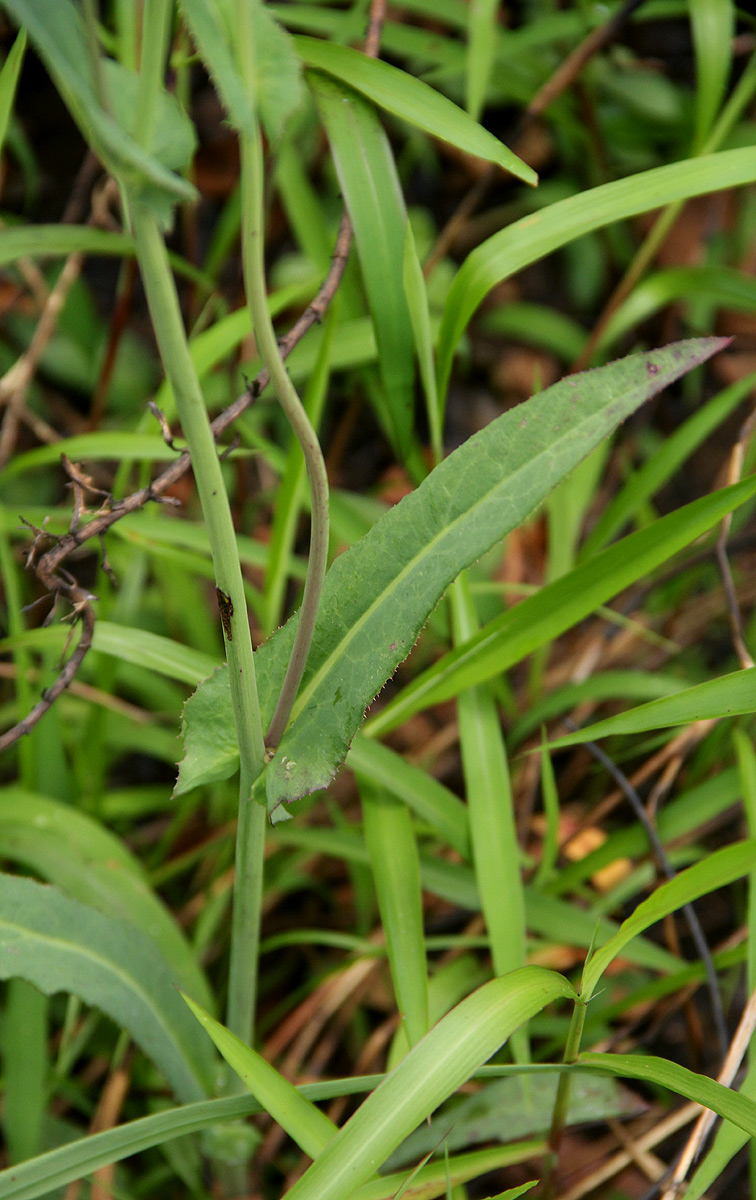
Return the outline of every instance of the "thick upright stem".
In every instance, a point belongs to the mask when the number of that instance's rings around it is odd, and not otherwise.
[[[165,245],[154,217],[134,202],[132,216],[138,256],[151,316],[166,374],[173,387],[182,428],[190,450],[195,478],[210,540],[227,657],[235,726],[240,755],[240,804],[229,986],[229,1028],[245,1041],[251,1039],[255,999],[256,968],[262,874],[261,830],[264,826],[265,812],[252,798],[252,788],[264,765],[264,742],[257,694],[251,638],[237,547],[224,480],[204,401],[189,351]]]

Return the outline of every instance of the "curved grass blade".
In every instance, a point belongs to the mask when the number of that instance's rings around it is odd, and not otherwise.
[[[405,458],[410,447],[413,425],[414,350],[411,321],[403,284],[403,257],[406,211],[389,142],[373,108],[359,94],[316,71],[306,75],[328,136],[338,177],[354,230],[356,246],[378,346],[383,393],[380,416],[399,454]]]
[[[550,742],[547,747],[552,750],[612,735],[625,735],[677,726],[700,720],[720,719],[756,711],[756,668],[748,668],[705,682],[672,695],[655,700]]]
[[[186,1005],[206,1031],[225,1060],[244,1082],[264,1108],[310,1157],[315,1157],[327,1146],[337,1132],[337,1128],[312,1102],[308,1100],[282,1075],[261,1056],[203,1010],[185,995]]]
[[[496,1052],[518,1027],[554,1000],[575,998],[573,989],[563,977],[537,967],[525,967],[503,978],[490,981],[460,1003],[429,1032],[371,1094],[287,1194],[288,1200],[342,1200],[367,1181],[408,1134],[472,1075],[474,1071]]]
[[[118,921],[66,897],[55,888],[3,874],[0,879],[0,978],[21,977],[48,995],[64,990],[101,1009],[128,1032],[170,1083],[179,1099],[189,1101],[201,1098],[212,1087],[213,1061],[207,1046],[198,1044],[194,1027],[176,991],[172,975],[154,943],[134,927]]]
[[[4,146],[8,127],[26,46],[26,31],[22,28],[19,32],[6,58],[0,71],[0,150]]]
[[[756,494],[756,478],[752,477],[695,501],[618,542],[496,618],[460,648],[451,652],[413,681],[375,717],[369,720],[363,733],[374,738],[402,723],[413,713],[456,694],[461,688],[490,678],[514,664],[579,621],[637,579],[660,565],[717,523],[726,514]]]
[[[532,186],[537,183],[538,175],[502,143],[443,95],[413,76],[378,59],[370,58],[358,51],[314,38],[300,36],[293,39],[296,48],[306,66],[328,73],[362,94],[373,103],[443,141],[457,146],[465,152],[495,163]]]
[[[556,203],[544,210],[524,217],[486,240],[469,255],[455,278],[446,300],[438,342],[438,394],[445,394],[455,351],[463,332],[481,301],[492,288],[524,267],[588,232],[679,200],[752,182],[756,179],[756,164],[751,148],[725,151],[657,168],[606,184]]]
[[[611,1054],[585,1052],[579,1056],[578,1065],[609,1072],[614,1075],[642,1080],[662,1086],[706,1107],[744,1130],[752,1137],[756,1137],[756,1102],[705,1076],[697,1074],[671,1061],[651,1056]]]
[[[628,919],[624,921],[615,935],[595,952],[584,969],[580,998],[590,1000],[603,973],[608,966],[635,936],[666,916],[707,893],[727,885],[748,872],[756,861],[756,839],[748,839],[715,852],[657,888],[654,893],[639,905]]]
[[[207,980],[179,926],[151,888],[140,865],[119,839],[87,815],[71,806],[17,787],[5,787],[0,808],[0,845],[4,859],[22,863],[75,899],[105,914],[133,925],[154,941],[177,982],[205,1007],[214,1010],[214,1002]]]

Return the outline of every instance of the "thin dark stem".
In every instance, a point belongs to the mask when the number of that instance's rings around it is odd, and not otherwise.
[[[605,768],[630,804],[638,820],[643,827],[660,870],[669,879],[675,878],[676,873],[667,856],[654,824],[648,815],[638,793],[629,780],[599,745],[589,741],[582,744],[595,760]],[[726,1054],[729,1042],[713,960],[699,921],[692,904],[686,904],[682,908],[695,946],[706,972],[707,983],[720,1052],[723,1058]],[[579,727],[567,717],[565,724],[573,731]]]

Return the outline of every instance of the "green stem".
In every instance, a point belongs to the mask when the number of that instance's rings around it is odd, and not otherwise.
[[[250,131],[241,137],[242,251],[245,289],[258,349],[285,415],[302,449],[311,493],[311,529],[308,567],[293,647],[279,698],[266,738],[266,746],[275,750],[284,731],[305,668],[313,633],[327,562],[329,522],[328,485],[325,464],[316,434],[285,368],[267,305],[264,263],[264,182],[262,137],[256,116]],[[241,3],[238,8],[240,57],[243,77],[251,95],[256,95],[254,39],[249,6]]]
[[[235,724],[240,756],[240,805],[229,984],[229,1028],[245,1041],[251,1040],[255,1005],[256,968],[262,877],[262,854],[260,828],[264,824],[265,810],[253,814],[252,788],[264,765],[264,741],[257,693],[251,638],[235,534],[221,467],[199,383],[190,355],[164,241],[155,218],[136,202],[132,203],[133,230],[149,308],[166,374],[174,391],[179,418],[192,458],[193,470],[209,535],[222,619]]]
[[[572,1074],[568,1072],[561,1072],[559,1078],[549,1137],[549,1143],[551,1158],[544,1177],[542,1194],[543,1200],[549,1200],[552,1194],[554,1180],[553,1173],[557,1161],[562,1136],[566,1125],[572,1087]],[[563,1060],[564,1064],[571,1064],[577,1061],[586,1016],[587,1006],[586,1001],[578,1000],[575,1005],[565,1045]]]

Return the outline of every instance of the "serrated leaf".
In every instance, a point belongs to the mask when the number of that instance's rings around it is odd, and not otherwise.
[[[295,47],[306,66],[328,73],[358,91],[375,104],[445,142],[455,145],[465,152],[495,163],[532,186],[538,181],[537,174],[502,143],[446,97],[406,72],[348,47],[305,36],[294,37]]]
[[[409,652],[431,610],[452,580],[527,516],[555,484],[583,458],[598,441],[647,398],[728,343],[724,338],[681,343],[569,378],[500,417],[445,460],[420,487],[378,521],[367,535],[337,559],[327,574],[310,656],[290,725],[267,771],[266,787],[270,808],[328,784],[343,760],[368,704]],[[292,620],[255,653],[262,714],[268,721],[279,690],[294,634]],[[185,707],[185,746],[195,763],[202,763],[203,715],[195,722],[193,713],[201,688]],[[179,791],[194,787],[192,774],[182,766]],[[221,720],[231,728],[230,711],[226,702]],[[222,675],[213,686],[222,693]]]
[[[173,975],[153,942],[137,929],[68,898],[55,888],[22,878],[0,875],[0,978],[22,977],[47,994],[65,991],[100,1009],[128,1032],[166,1078],[179,1098],[186,1101],[201,1099],[212,1085],[213,1060],[206,1045],[198,1042],[192,1020],[175,987]]]

